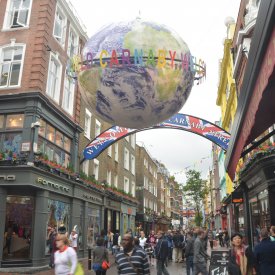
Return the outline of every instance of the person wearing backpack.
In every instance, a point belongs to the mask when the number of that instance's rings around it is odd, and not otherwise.
[[[108,250],[105,248],[104,243],[104,239],[102,238],[98,238],[96,242],[96,246],[97,245],[93,252],[93,270],[95,271],[96,275],[104,275],[106,274],[106,270],[102,268],[102,264],[105,260],[108,264],[109,263]]]
[[[171,261],[172,261],[173,244],[173,236],[171,230],[168,230],[167,233],[166,238],[168,242],[168,260]]]
[[[155,256],[157,260],[157,275],[161,275],[162,273],[165,275],[169,275],[169,273],[166,268],[165,265],[168,255],[168,242],[164,235],[163,231],[158,231],[157,235],[158,241],[155,250]]]
[[[194,271],[193,270],[193,265],[194,247],[194,240],[193,235],[190,231],[189,233],[188,231],[187,236],[185,251],[186,263],[186,267],[187,275],[190,275],[190,270]]]
[[[182,262],[182,255],[183,241],[184,241],[183,237],[178,230],[173,237],[173,245],[174,243],[173,252],[173,258],[175,263]]]

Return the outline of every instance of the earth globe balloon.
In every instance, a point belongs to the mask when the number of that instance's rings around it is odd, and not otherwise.
[[[169,118],[181,109],[189,96],[193,84],[195,72],[194,66],[195,62],[186,43],[174,32],[165,26],[137,19],[132,21],[112,24],[104,27],[88,40],[82,52],[82,66],[78,75],[78,82],[82,96],[96,114],[103,120],[113,125],[137,129],[145,128],[161,122]]]

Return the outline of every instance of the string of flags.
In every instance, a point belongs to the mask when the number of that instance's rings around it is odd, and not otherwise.
[[[196,168],[197,167],[205,161],[205,160],[210,158],[210,156],[206,156],[195,162],[191,165],[185,167],[181,170],[174,173],[173,174],[175,175],[183,173],[185,174],[187,171],[193,168]]]

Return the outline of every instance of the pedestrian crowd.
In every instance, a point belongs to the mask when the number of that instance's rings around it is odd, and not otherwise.
[[[239,233],[235,233],[230,236],[226,230],[208,229],[197,227],[183,231],[177,230],[168,230],[166,233],[160,230],[156,232],[152,231],[147,236],[142,229],[136,237],[130,229],[122,238],[118,232],[112,233],[110,229],[106,234],[103,230],[96,240],[96,246],[93,251],[93,263],[92,268],[96,275],[105,275],[110,266],[109,259],[109,252],[115,256],[118,272],[120,275],[150,274],[150,266],[155,266],[157,271],[157,275],[169,275],[169,262],[179,263],[186,262],[186,269],[187,275],[208,274],[207,267],[207,261],[211,259],[207,252],[208,242],[211,249],[218,245],[228,251],[228,275],[275,275],[275,226],[272,226],[269,231],[265,228],[259,229],[258,237],[259,243],[253,247],[244,245],[244,237]],[[77,258],[77,241],[78,235],[75,227],[69,235],[64,226],[60,226],[57,231],[53,226],[48,229],[47,241],[49,242],[51,255],[50,262],[50,266],[54,268],[56,275],[66,274],[73,275],[83,275],[84,271]]]
[[[121,243],[121,248],[116,255],[116,261],[118,270],[118,274],[150,274],[150,265],[156,265],[157,275],[169,275],[169,262],[181,263],[185,261],[187,275],[196,275],[200,274],[204,275],[208,274],[207,267],[207,261],[211,260],[207,252],[208,242],[211,250],[219,244],[220,248],[228,251],[228,275],[275,275],[275,226],[272,226],[269,231],[265,228],[261,229],[259,233],[259,243],[253,248],[244,244],[244,237],[239,233],[235,233],[230,236],[227,230],[208,229],[197,227],[183,231],[177,230],[168,230],[167,232],[159,231],[155,234],[152,230],[147,237],[144,231],[140,231],[138,236],[134,237],[131,232],[123,236]]]

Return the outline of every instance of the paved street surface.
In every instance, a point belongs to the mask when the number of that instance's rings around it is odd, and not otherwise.
[[[183,263],[175,263],[169,262],[168,267],[169,268],[167,268],[170,275],[185,275],[186,273],[185,262]],[[12,273],[7,271],[3,272],[0,268],[0,274],[3,275],[23,275],[21,274],[27,275],[31,274],[48,275],[54,275],[54,274],[53,270],[47,270],[33,273],[32,271],[26,273],[22,273],[22,268],[19,274],[18,270],[17,272],[12,272]],[[108,270],[107,275],[116,275],[117,273],[117,268],[115,262],[114,264],[114,259],[110,254],[110,259],[113,264],[112,265],[110,269]],[[157,274],[155,265],[153,266],[151,266],[150,270],[152,275],[156,275]],[[85,274],[89,275],[96,274],[92,271],[88,271],[86,267],[85,270]]]
[[[173,263],[169,262],[167,269],[170,274],[171,275],[186,275],[186,272],[185,263]],[[116,275],[117,273],[117,269],[115,265],[107,272],[107,275]],[[151,266],[150,271],[151,271],[151,275],[156,275],[157,273],[156,268],[155,266]]]
[[[24,270],[24,268],[14,269],[12,271],[8,269],[1,269],[0,267],[0,275],[23,275],[21,274],[28,275],[32,274],[45,275],[54,275],[54,271],[53,270],[48,268],[49,267],[45,267],[43,271],[32,270],[32,268],[28,268],[28,270]],[[168,267],[168,272],[172,275],[186,275],[186,267],[185,262],[183,263],[179,263],[169,262]],[[117,268],[115,263],[114,262],[114,257],[110,254],[109,256],[111,264],[111,268],[108,270],[107,275],[116,275],[117,273]],[[92,275],[96,274],[92,271],[87,270],[88,263],[87,265],[87,259],[86,259],[82,261],[85,271],[85,275]],[[151,275],[155,275],[157,274],[155,265],[150,267],[150,271],[151,269]],[[223,250],[225,249],[218,246],[213,248],[215,249],[213,250]],[[211,250],[209,246],[208,249],[208,254],[211,255]]]
[[[169,268],[167,268],[170,274],[171,275],[184,275],[186,274],[185,263],[173,263],[169,262],[168,267]],[[22,268],[20,273],[18,272],[7,272],[9,271],[3,272],[0,268],[0,274],[3,275],[23,275],[21,274],[27,275],[31,274],[46,275],[54,275],[54,271],[52,270],[47,270],[33,273],[32,271],[26,273],[22,273]],[[117,268],[115,263],[114,262],[109,270],[108,269],[107,275],[116,275],[117,273]],[[155,266],[151,266],[150,270],[152,275],[156,275],[157,274]],[[85,275],[89,275],[96,274],[92,271],[88,271],[86,267],[85,271]],[[110,259],[112,263],[114,260],[112,256],[111,255]]]

